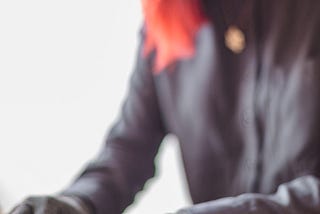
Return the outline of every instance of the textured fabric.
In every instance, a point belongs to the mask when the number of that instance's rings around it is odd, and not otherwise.
[[[195,49],[194,44],[195,36],[200,27],[207,21],[200,5],[200,0],[169,0],[171,1],[163,0],[142,0],[144,14],[145,18],[146,38],[144,44],[144,54],[147,55],[153,50],[157,50],[157,54],[154,65],[154,72],[157,73],[170,64],[179,59],[184,58],[191,58],[195,53]]]
[[[214,22],[201,28],[196,37],[196,55],[191,59],[180,60],[165,69],[159,75],[153,75],[154,52],[147,58],[142,57],[141,48],[138,54],[137,65],[132,77],[129,92],[120,117],[108,135],[105,145],[100,154],[66,192],[84,197],[94,205],[97,214],[120,213],[132,202],[136,193],[143,188],[145,181],[154,175],[154,165],[153,161],[163,137],[169,133],[175,134],[179,140],[185,170],[191,196],[195,206],[185,209],[195,214],[246,213],[270,214],[277,213],[320,213],[319,161],[320,131],[320,48],[319,36],[320,28],[320,2],[312,0],[246,0],[239,17],[224,19],[217,4],[231,1],[205,0],[207,14]],[[246,46],[241,54],[235,54],[224,46],[224,33],[229,24],[237,25],[244,33],[246,38]],[[221,4],[225,11],[232,11],[227,8],[229,4]],[[235,12],[226,12],[227,17]]]

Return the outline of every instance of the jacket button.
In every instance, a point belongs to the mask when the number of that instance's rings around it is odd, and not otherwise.
[[[240,54],[244,49],[246,45],[245,36],[244,34],[238,27],[234,26],[230,26],[225,33],[225,43],[226,47],[230,49],[233,52],[237,54]]]

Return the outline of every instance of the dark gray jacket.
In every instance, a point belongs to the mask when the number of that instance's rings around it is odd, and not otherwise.
[[[154,54],[144,59],[139,48],[136,67],[131,80],[129,93],[124,104],[122,114],[108,135],[105,145],[100,154],[64,193],[76,195],[92,204],[97,214],[120,213],[132,202],[136,193],[143,188],[145,181],[154,175],[154,159],[162,139],[169,133],[176,135],[179,140],[190,192],[195,206],[187,209],[190,213],[205,214],[289,213],[320,213],[320,120],[320,0],[246,0],[239,16],[234,18],[228,4],[217,7],[219,2],[229,2],[222,0],[206,0],[206,11],[212,22],[199,30],[196,41],[196,55],[191,59],[178,61],[156,76],[152,72]],[[224,32],[231,23],[243,30],[246,37],[246,47],[242,53],[236,55],[224,45]]]

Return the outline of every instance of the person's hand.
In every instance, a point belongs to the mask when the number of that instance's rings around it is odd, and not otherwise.
[[[80,199],[71,197],[63,196],[56,197],[50,196],[40,196],[36,197],[29,197],[15,207],[9,214],[91,214],[88,208]]]

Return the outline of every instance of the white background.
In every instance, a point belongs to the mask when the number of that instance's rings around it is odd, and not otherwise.
[[[138,30],[142,21],[139,0],[104,1],[64,0],[49,1],[45,0],[0,0],[0,203],[3,209],[7,211],[16,203],[26,196],[32,194],[49,194],[60,190],[67,186],[85,163],[96,154],[100,147],[105,134],[116,117],[126,92],[128,78],[133,66]],[[172,212],[188,204],[189,200],[185,189],[186,185],[183,177],[180,158],[177,154],[178,150],[176,141],[172,136],[166,139],[157,160],[158,168],[157,177],[147,184],[147,191],[138,195],[136,205],[127,210],[128,214],[161,213]]]

